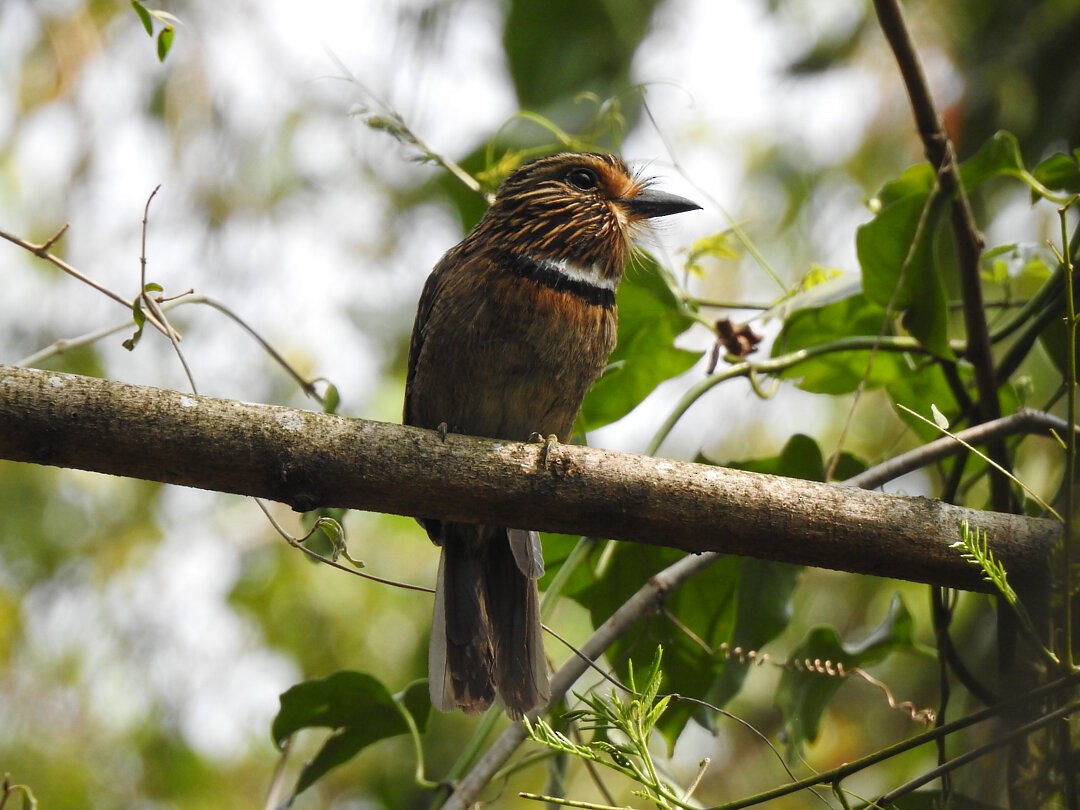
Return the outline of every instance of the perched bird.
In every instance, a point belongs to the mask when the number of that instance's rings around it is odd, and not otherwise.
[[[563,153],[525,163],[504,182],[481,222],[435,266],[422,291],[411,340],[404,410],[405,424],[463,434],[522,441],[536,434],[569,441],[584,395],[601,373],[616,342],[615,292],[632,247],[632,238],[646,220],[700,208],[687,199],[658,191],[634,176],[620,159],[607,154]],[[442,547],[429,652],[429,675],[432,704],[443,710],[484,711],[496,700],[516,720],[549,700],[549,686],[540,625],[537,582],[544,572],[539,537],[534,531],[426,519],[422,522],[433,542]]]

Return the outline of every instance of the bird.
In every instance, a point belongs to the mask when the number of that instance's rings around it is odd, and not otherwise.
[[[505,179],[478,225],[440,259],[423,286],[410,342],[403,423],[446,432],[522,442],[538,435],[569,443],[586,392],[601,374],[617,341],[616,292],[636,237],[651,219],[701,208],[692,201],[654,188],[613,154],[557,153],[523,163]],[[551,697],[541,630],[537,582],[545,572],[540,541],[536,531],[425,518],[420,520],[432,541],[441,548],[429,651],[429,687],[432,705],[443,711],[483,712],[496,702],[515,721],[543,707]]]

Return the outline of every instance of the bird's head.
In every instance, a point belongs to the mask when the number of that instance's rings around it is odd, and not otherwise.
[[[544,259],[570,262],[581,267],[596,267],[599,275],[605,278],[616,278],[622,273],[634,236],[649,219],[701,208],[689,200],[651,188],[649,182],[634,175],[620,159],[612,155],[592,153],[562,153],[544,157],[525,163],[509,176],[499,189],[493,203],[476,232],[477,238],[535,260]]]

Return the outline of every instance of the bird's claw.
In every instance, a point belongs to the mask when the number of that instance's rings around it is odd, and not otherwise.
[[[557,451],[559,444],[559,438],[554,434],[550,434],[545,436],[535,432],[530,437],[530,441],[538,442],[543,444],[540,453],[539,462],[541,467],[547,467],[553,456],[557,455]]]

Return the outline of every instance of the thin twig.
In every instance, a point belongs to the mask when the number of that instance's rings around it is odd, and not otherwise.
[[[1068,432],[1068,422],[1049,413],[1026,408],[1021,408],[1011,415],[978,425],[935,440],[872,467],[861,473],[842,482],[846,485],[869,489],[875,489],[910,472],[920,469],[967,450],[961,442],[971,445],[980,445],[1018,433],[1034,433],[1055,431],[1064,436]]]
[[[417,591],[428,593],[434,593],[434,589],[429,587],[380,577],[366,572],[357,568],[351,568],[308,548],[303,544],[309,535],[302,538],[296,537],[287,531],[274,517],[261,498],[251,498],[262,511],[275,530],[288,544],[304,553],[313,559],[337,569],[362,578],[401,589]],[[351,558],[347,557],[350,561],[356,563]]]
[[[322,404],[324,397],[316,388],[319,378],[309,380],[304,377],[273,346],[242,318],[230,308],[221,302],[204,295],[189,294],[165,300],[154,299],[155,306],[163,312],[167,312],[178,306],[197,304],[206,305],[220,312],[242,328],[301,388],[306,394]],[[19,367],[33,367],[45,360],[69,350],[94,343],[131,326],[131,320],[127,319],[118,323],[71,338],[61,339],[12,364]]]
[[[1077,448],[1076,428],[1077,424],[1076,401],[1077,396],[1076,345],[1078,321],[1076,308],[1072,258],[1068,235],[1067,208],[1059,208],[1063,256],[1059,257],[1065,270],[1066,348],[1066,370],[1067,418],[1065,496],[1065,523],[1063,535],[1064,626],[1064,660],[1069,667],[1075,667],[1073,618],[1074,582],[1075,498]]]
[[[191,303],[201,303],[211,307],[225,315],[249,334],[309,396],[322,403],[324,397],[315,389],[315,384],[318,380],[307,380],[272,346],[257,331],[226,305],[214,299],[203,296],[196,296],[191,299]]]
[[[63,225],[50,239],[39,245],[32,243],[0,229],[0,237],[26,250],[39,258],[52,264],[78,280],[84,283],[120,304],[130,311],[133,303],[87,276],[54,254],[49,250],[62,236],[69,226]],[[168,334],[166,327],[155,319],[152,315],[147,315],[147,321],[164,334]]]
[[[292,737],[288,737],[283,743],[278,761],[275,766],[269,789],[263,806],[265,810],[273,810],[278,807],[285,782],[285,773],[292,741]]]
[[[48,359],[62,354],[67,351],[93,344],[119,332],[129,329],[132,324],[132,319],[128,318],[117,323],[70,338],[61,338],[31,354],[12,363],[15,367],[34,367]],[[193,303],[196,299],[181,298],[168,301],[160,305],[161,309],[166,312],[185,303]]]
[[[192,371],[180,346],[181,336],[166,319],[163,311],[148,289],[146,278],[147,259],[146,254],[146,243],[150,205],[161,187],[159,183],[150,194],[145,204],[141,228],[140,271],[140,288],[139,299],[142,303],[144,315],[149,319],[153,318],[164,325],[166,336],[169,340],[176,354],[188,380],[192,392],[198,394],[198,390]]]
[[[1074,702],[1011,730],[976,748],[972,749],[902,785],[879,798],[875,804],[883,807],[912,792],[918,788],[956,769],[997,749],[1029,735],[1038,730],[1059,721],[1080,710],[1080,702]]]
[[[974,713],[882,749],[864,757],[809,777],[722,805],[716,810],[738,810],[760,804],[822,784],[835,784],[854,774],[935,740],[944,735],[950,734],[1001,715],[1009,710],[1045,695],[1053,694],[1073,687],[1080,679],[1080,674],[1073,674]]]

